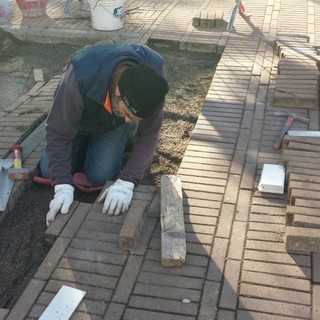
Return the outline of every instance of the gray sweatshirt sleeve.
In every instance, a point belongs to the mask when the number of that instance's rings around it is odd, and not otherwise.
[[[76,77],[72,65],[70,64],[58,86],[52,106],[47,118],[46,125],[46,147],[49,164],[49,170],[54,181],[54,185],[59,184],[72,184],[71,165],[72,140],[76,135],[78,130],[77,125],[82,113],[84,107],[84,103],[80,93]]]
[[[153,115],[150,119],[142,120],[139,125],[134,145],[133,150],[125,166],[121,172],[119,178],[123,180],[133,182],[136,186],[144,176],[146,171],[151,164],[152,158],[156,148],[163,118],[164,108],[163,104]]]

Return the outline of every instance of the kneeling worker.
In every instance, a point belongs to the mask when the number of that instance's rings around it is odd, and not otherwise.
[[[76,52],[71,57],[70,62],[56,90],[54,100],[46,122],[46,143],[40,162],[41,177],[52,179],[55,193],[54,198],[50,203],[50,209],[47,215],[47,226],[52,222],[59,211],[63,214],[67,214],[74,198],[73,175],[78,172],[83,172],[90,183],[102,186],[109,180],[116,180],[100,197],[98,201],[104,201],[103,212],[110,215],[117,215],[128,210],[132,199],[134,188],[144,176],[147,169],[150,165],[157,143],[162,122],[165,96],[168,92],[168,84],[163,75],[163,58],[156,52],[143,44],[128,44],[118,45],[110,44],[87,47]],[[132,152],[124,167],[121,167],[127,141],[134,135],[134,143]]]

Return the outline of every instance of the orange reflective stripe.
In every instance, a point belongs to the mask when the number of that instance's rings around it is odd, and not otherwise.
[[[105,99],[104,107],[111,115],[112,113],[112,108],[110,100],[109,92],[107,92],[106,101]]]

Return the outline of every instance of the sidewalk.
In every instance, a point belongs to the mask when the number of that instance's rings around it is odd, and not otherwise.
[[[12,310],[0,309],[0,320],[37,319],[63,284],[85,290],[87,294],[72,319],[207,320],[256,320],[320,319],[320,253],[287,252],[284,245],[286,206],[288,202],[287,195],[262,194],[256,191],[263,163],[279,163],[281,152],[271,148],[285,121],[273,115],[273,98],[279,58],[273,51],[273,40],[277,34],[309,35],[311,45],[320,45],[320,3],[316,1],[263,0],[258,2],[253,0],[246,1],[247,12],[253,14],[249,22],[238,16],[235,31],[229,34],[222,29],[194,28],[191,23],[195,10],[222,11],[227,21],[233,1],[215,1],[179,0],[155,2],[127,1],[127,9],[139,7],[139,11],[126,17],[124,30],[110,33],[94,31],[90,25],[90,20],[78,17],[80,9],[87,5],[73,0],[69,16],[77,15],[77,19],[62,19],[64,2],[50,1],[47,18],[22,19],[14,2],[10,2],[13,13],[10,23],[2,26],[24,39],[56,41],[60,38],[71,38],[109,41],[136,41],[178,46],[182,49],[223,52],[202,110],[178,172],[183,181],[187,255],[186,263],[182,267],[170,269],[161,267],[160,250],[159,198],[152,188],[141,186],[135,191],[134,199],[148,203],[148,213],[140,239],[133,252],[120,251],[117,246],[118,236],[124,217],[110,217],[102,215],[98,204],[73,203],[73,214],[59,217],[47,231],[46,238],[55,242],[47,257]],[[58,81],[58,77],[22,98],[15,106],[11,106],[11,111],[23,110],[36,103],[42,110],[23,119],[25,126],[36,128],[42,122],[49,107],[53,91]],[[319,130],[319,109],[289,109],[311,120],[309,124],[295,122],[292,129],[307,130]],[[14,142],[19,142],[28,135],[27,131],[8,137],[3,129],[0,133],[1,156],[5,157],[7,148]],[[14,112],[1,112],[0,125],[17,119]],[[37,149],[24,164],[34,169],[40,156]],[[183,303],[183,299],[189,299],[191,303]],[[85,16],[89,13],[85,10],[81,11]]]

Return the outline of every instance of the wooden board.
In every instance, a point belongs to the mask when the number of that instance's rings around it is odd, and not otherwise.
[[[180,266],[185,262],[186,252],[186,240],[183,210],[183,204],[182,185],[180,177],[172,175],[163,175],[161,178],[161,261],[163,266],[169,267]]]

